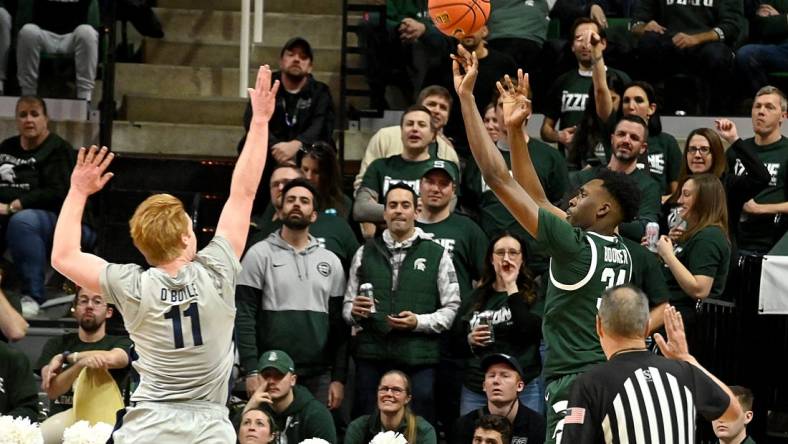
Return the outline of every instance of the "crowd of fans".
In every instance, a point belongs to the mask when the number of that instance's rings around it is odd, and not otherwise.
[[[752,396],[713,377],[694,357],[698,308],[707,298],[723,298],[742,256],[766,254],[785,234],[788,208],[788,140],[781,132],[788,104],[782,91],[764,84],[762,74],[774,68],[752,60],[781,46],[741,45],[747,41],[744,8],[735,2],[622,3],[585,6],[560,1],[551,7],[556,18],[571,23],[567,33],[577,65],[534,97],[530,84],[547,86],[549,68],[542,66],[549,10],[547,2],[494,2],[488,29],[462,39],[449,60],[450,41],[438,35],[409,2],[390,1],[385,34],[371,24],[363,41],[379,55],[396,45],[391,58],[367,60],[378,100],[385,100],[385,85],[394,79],[415,102],[404,110],[399,125],[380,129],[369,141],[351,197],[343,193],[339,161],[331,139],[335,115],[328,86],[312,78],[314,52],[305,38],[292,38],[282,48],[278,73],[262,67],[244,119],[246,129],[228,200],[211,243],[200,251],[182,206],[173,196],[155,195],[140,205],[130,222],[132,239],[151,267],[110,264],[86,252],[95,238],[84,205],[112,176],[103,174],[113,157],[105,150],[81,149],[75,162],[70,146],[47,128],[46,105],[35,95],[20,97],[16,109],[19,134],[0,143],[0,226],[23,280],[24,299],[10,303],[0,292],[0,326],[5,339],[21,340],[29,317],[44,299],[43,278],[49,252],[56,269],[79,285],[72,309],[79,331],[49,341],[33,369],[25,357],[0,341],[0,414],[40,419],[36,393],[45,391],[59,414],[73,403],[72,385],[83,369],[106,369],[126,395],[126,418],[119,422],[114,442],[142,442],[146,439],[233,440],[244,444],[321,438],[329,442],[368,443],[380,432],[397,431],[410,443],[551,442],[598,442],[613,420],[623,434],[643,425],[631,417],[662,410],[662,427],[677,409],[678,436],[692,432],[680,409],[679,385],[690,391],[722,442],[743,443],[752,413]],[[692,69],[719,92],[738,84],[749,98],[754,138],[740,139],[735,122],[720,117],[688,134],[682,151],[675,137],[662,131],[656,92],[677,67]],[[606,16],[615,10],[632,16],[632,32],[640,37],[633,76],[607,66]],[[641,368],[653,369],[647,378],[674,389],[672,403],[621,407],[621,392]],[[105,319],[121,315],[131,339],[106,335]],[[540,106],[546,115],[538,139],[527,132],[527,121]],[[758,22],[784,13],[765,3],[754,12],[751,36]],[[722,113],[736,94],[714,95],[707,110]],[[657,347],[666,359],[651,356],[645,345],[653,333]],[[749,78],[733,71],[749,53]],[[586,371],[615,375],[603,383]],[[233,359],[239,378],[228,386]],[[662,436],[655,423],[649,430],[653,439]],[[225,402],[234,384],[235,402]]]

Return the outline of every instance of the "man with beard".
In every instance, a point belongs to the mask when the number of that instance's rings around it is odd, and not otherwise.
[[[71,310],[78,324],[78,331],[50,339],[45,345],[35,367],[40,369],[42,388],[53,402],[50,414],[55,414],[72,407],[73,401],[72,385],[83,368],[101,368],[108,369],[119,387],[123,389],[123,382],[127,373],[126,369],[129,363],[129,350],[131,343],[128,337],[110,335],[106,334],[106,319],[111,318],[114,311],[113,307],[107,304],[103,296],[80,287],[77,291]]]
[[[318,241],[309,233],[309,227],[318,218],[315,203],[316,191],[308,181],[297,177],[283,186],[280,214],[283,226],[265,239],[251,247],[242,260],[242,271],[238,281],[236,293],[237,312],[236,327],[241,366],[247,371],[246,384],[248,395],[254,393],[264,381],[255,366],[261,351],[274,349],[286,351],[296,362],[300,384],[308,388],[317,399],[334,409],[340,407],[344,394],[344,382],[346,378],[348,330],[341,319],[342,299],[345,283],[342,266],[337,256],[319,245]]]
[[[261,183],[267,184],[275,165],[294,164],[297,151],[304,145],[309,145],[320,140],[333,145],[332,135],[334,128],[335,115],[330,89],[325,83],[318,81],[312,76],[313,64],[313,51],[308,41],[301,37],[294,37],[285,43],[280,54],[280,69],[272,75],[272,82],[279,80],[281,84],[276,97],[276,107],[269,123],[268,150],[274,161],[266,164]],[[262,210],[268,202],[268,193],[258,192],[255,202],[255,210]],[[251,102],[247,106],[244,116],[244,127],[248,133],[252,116]],[[246,135],[238,143],[238,151],[243,150]]]
[[[621,117],[611,137],[612,156],[607,166],[600,166],[580,171],[574,176],[572,189],[578,190],[580,186],[599,176],[604,169],[625,174],[634,180],[641,194],[641,200],[637,215],[633,221],[622,223],[619,227],[619,234],[633,240],[639,242],[645,233],[645,228],[648,222],[658,222],[661,203],[661,192],[659,184],[645,171],[637,167],[639,157],[646,152],[648,133],[647,124],[638,116],[631,115]]]

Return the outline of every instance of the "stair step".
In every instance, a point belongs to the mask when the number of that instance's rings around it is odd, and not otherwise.
[[[158,155],[175,156],[192,156],[200,158],[233,158],[237,156],[236,146],[244,131],[242,126],[181,124],[150,122],[115,121],[113,127],[113,150],[120,153],[134,154],[152,156]]]
[[[248,101],[242,98],[222,97],[166,97],[159,95],[145,94],[127,95],[124,99],[124,119],[130,121],[143,121],[197,124],[224,125],[239,125],[242,121],[242,117]]]
[[[156,8],[156,13],[164,28],[167,40],[200,42],[207,43],[236,43],[240,41],[241,13],[236,11],[197,10],[193,9],[170,9]],[[308,40],[313,47],[339,47],[341,43],[341,15],[318,14],[314,13],[307,14],[266,12],[263,17],[263,40],[267,45],[280,47],[296,33]]]
[[[341,14],[342,2],[337,0],[264,0],[264,12],[283,12],[304,13],[327,14]],[[228,11],[241,11],[241,0],[158,0],[157,5],[161,8],[179,8]],[[254,9],[254,1],[251,1],[251,8]]]

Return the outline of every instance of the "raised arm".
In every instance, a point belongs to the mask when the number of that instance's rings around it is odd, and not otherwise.
[[[94,293],[101,293],[99,277],[107,262],[103,259],[92,254],[81,251],[82,217],[87,200],[89,196],[101,190],[112,177],[113,173],[105,172],[114,157],[105,146],[99,150],[95,145],[87,149],[83,147],[79,150],[77,161],[71,176],[71,186],[62,206],[55,229],[51,259],[52,265],[57,271],[80,286]]]
[[[515,86],[509,77],[505,75],[504,84],[496,83],[503,102],[503,124],[506,125],[510,147],[512,173],[517,183],[521,185],[538,206],[564,219],[566,214],[550,202],[545,193],[535,169],[528,148],[529,136],[527,132],[527,122],[532,112],[531,102],[528,98],[530,89],[529,77],[519,68],[517,86]]]
[[[603,121],[607,121],[614,112],[612,98],[607,81],[607,72],[603,56],[604,46],[599,35],[593,31],[590,30],[583,36],[584,44],[591,48],[592,56],[592,79],[596,108],[597,117]]]
[[[470,147],[474,158],[483,176],[485,181],[499,199],[515,218],[532,236],[536,237],[538,230],[538,205],[511,176],[505,161],[485,129],[483,121],[475,102],[473,94],[473,89],[478,73],[478,61],[475,52],[471,54],[462,46],[458,44],[458,55],[452,55],[454,84],[460,100],[462,114]]]
[[[274,111],[276,94],[279,87],[279,80],[271,84],[271,72],[267,64],[259,68],[255,88],[248,90],[250,98],[252,111],[252,117],[250,126],[243,149],[238,157],[231,181],[229,198],[225,204],[219,219],[216,230],[216,235],[226,238],[232,246],[237,257],[241,257],[246,242],[253,201],[258,188],[267,158],[268,123]]]

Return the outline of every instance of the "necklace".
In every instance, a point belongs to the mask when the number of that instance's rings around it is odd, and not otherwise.
[[[621,354],[632,352],[644,352],[648,350],[647,348],[643,347],[630,347],[632,348],[627,348],[621,349],[613,353],[608,360],[611,360],[617,356]]]

